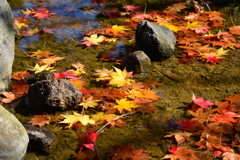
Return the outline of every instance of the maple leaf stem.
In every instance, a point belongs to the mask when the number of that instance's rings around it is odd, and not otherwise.
[[[211,9],[209,5],[208,4],[207,2],[206,5],[209,11],[211,11]]]
[[[230,16],[229,14],[231,22],[234,27],[235,25],[233,21],[231,13],[230,12]]]
[[[81,114],[83,117],[84,113],[84,107],[83,105]]]
[[[145,1],[145,6],[143,14],[147,13],[146,12],[147,5]]]
[[[32,58],[36,59],[40,61],[40,59],[38,58],[33,57],[29,55],[22,49],[23,53],[29,57]]]
[[[97,155],[97,159],[100,160],[101,160],[100,156],[96,142],[93,142],[94,144],[95,151]]]

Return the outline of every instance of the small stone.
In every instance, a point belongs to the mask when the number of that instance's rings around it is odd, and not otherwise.
[[[144,51],[152,61],[162,61],[171,58],[171,57],[174,53],[175,43],[176,45],[176,39],[172,31],[168,28],[164,26],[161,26],[155,23],[149,22],[147,20],[143,20],[143,21],[139,23],[136,33],[136,44],[137,42],[138,49]]]
[[[53,109],[66,110],[76,108],[79,103],[82,96],[82,94],[75,85],[68,81],[63,79],[58,79],[56,80],[45,80],[39,81],[31,85],[28,92],[28,103],[32,106],[41,109]]]
[[[133,71],[135,73],[139,73],[148,72],[151,66],[151,61],[149,57],[142,51],[137,51],[130,53],[127,57],[125,61],[123,66],[126,67],[126,68],[128,72]]]
[[[53,151],[55,148],[58,140],[54,134],[54,133],[46,129],[42,128],[36,127],[30,124],[23,124],[28,134],[30,141],[29,140],[28,150],[31,150],[49,153]]]

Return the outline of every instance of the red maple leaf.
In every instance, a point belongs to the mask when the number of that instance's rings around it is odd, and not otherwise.
[[[100,4],[105,4],[105,1],[103,0],[91,0],[91,4],[89,5],[93,5],[95,3],[99,4],[97,5],[100,6]]]
[[[59,79],[70,78],[68,79],[74,78],[73,71],[66,71],[64,72],[63,70],[61,74],[57,73],[54,73],[54,79]]]
[[[92,150],[94,150],[95,144],[94,146],[94,141],[95,143],[99,134],[98,133],[94,133],[94,129],[93,127],[91,131],[89,128],[88,128],[84,135],[79,135],[79,138],[83,140],[83,141],[80,147],[80,151],[83,149],[83,145],[84,146]]]
[[[111,10],[103,13],[105,14],[108,18],[110,18],[119,17],[120,15],[120,14],[117,10],[113,9],[115,10]]]
[[[177,121],[179,122],[175,123],[179,125],[179,129],[183,129],[184,132],[190,131],[188,132],[194,132],[194,131],[199,129],[198,126],[199,128],[199,123],[198,125],[197,121],[189,120],[180,120],[182,121]]]
[[[206,62],[209,62],[214,64],[219,63],[223,60],[217,59],[217,57],[210,54],[207,56]]]
[[[48,18],[52,15],[56,14],[54,13],[48,13],[50,12],[47,8],[43,7],[37,9],[38,12],[33,12],[32,11],[33,17],[37,17],[37,19]]]
[[[220,123],[222,122],[229,123],[236,123],[237,121],[237,120],[233,118],[236,117],[240,117],[240,115],[234,112],[232,112],[233,106],[234,105],[231,105],[228,101],[220,102],[216,101],[215,104],[216,104],[218,108],[213,109],[212,112],[212,113],[214,112],[218,112],[214,114],[213,113],[210,119],[214,121],[216,121]]]
[[[124,5],[122,8],[126,9],[126,11],[130,11],[135,12],[140,10],[140,6],[130,5]]]
[[[206,109],[210,108],[208,107],[214,104],[209,101],[203,101],[203,97],[198,98],[197,99],[193,93],[192,99],[194,103],[205,109]]]
[[[224,109],[225,110],[222,110],[220,114],[218,114],[214,115],[211,119],[212,120],[218,121],[219,123],[223,122],[227,123],[231,122],[229,123],[233,122],[231,123],[236,123],[237,121],[237,120],[233,118],[235,117],[240,117],[240,115],[236,113],[232,112],[229,111]]]

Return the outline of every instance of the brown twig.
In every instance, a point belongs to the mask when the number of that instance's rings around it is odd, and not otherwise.
[[[231,13],[230,14],[230,20],[233,26],[235,26],[234,22],[233,21]]]

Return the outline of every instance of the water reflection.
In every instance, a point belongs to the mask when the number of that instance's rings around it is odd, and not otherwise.
[[[24,7],[20,8],[12,8],[13,12],[15,18],[24,16],[24,18],[29,20],[29,27],[24,27],[20,30],[26,31],[37,27],[41,30],[42,28],[44,32],[39,32],[31,36],[25,36],[20,40],[19,47],[22,48],[27,48],[27,46],[32,44],[35,42],[40,40],[41,34],[48,33],[44,29],[50,29],[52,33],[48,32],[53,35],[56,41],[69,40],[73,38],[78,41],[82,40],[84,32],[95,29],[101,28],[101,24],[96,21],[96,15],[98,15],[105,6],[103,3],[99,8],[95,3],[91,8],[87,6],[89,6],[91,2],[90,0],[86,1],[79,1],[77,2],[73,0],[66,0],[62,1],[56,0],[52,0],[48,2],[47,1],[43,2],[23,2]],[[45,18],[39,18],[32,17],[32,14],[28,15],[23,15],[22,11],[26,11],[27,9],[31,10],[32,9],[36,12],[38,12],[39,8],[45,8],[51,13],[55,14]]]

